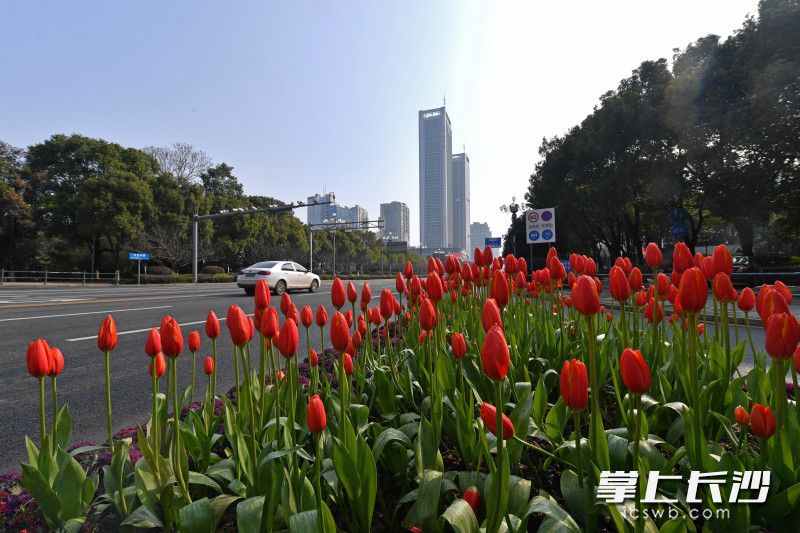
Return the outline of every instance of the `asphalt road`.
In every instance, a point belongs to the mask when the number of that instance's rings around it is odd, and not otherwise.
[[[202,397],[206,381],[202,368],[202,358],[210,354],[211,344],[203,332],[207,312],[212,309],[223,320],[230,304],[238,304],[249,314],[253,312],[253,300],[233,284],[56,288],[0,288],[0,409],[2,424],[0,435],[0,473],[10,470],[19,470],[19,462],[25,459],[24,436],[28,434],[38,442],[38,384],[27,372],[25,357],[27,342],[41,337],[62,350],[66,367],[58,380],[59,404],[68,403],[73,417],[73,442],[84,441],[103,442],[106,432],[103,354],[96,348],[96,337],[100,323],[107,314],[113,314],[119,333],[118,345],[111,356],[112,410],[115,430],[145,422],[151,406],[151,379],[147,373],[149,358],[143,351],[149,328],[158,327],[164,314],[172,315],[181,324],[185,339],[194,328],[202,332],[203,343],[198,354],[196,398]],[[218,390],[226,391],[234,385],[233,347],[223,321],[222,333],[218,342]],[[298,291],[291,294],[298,309],[310,304],[315,311],[319,304],[325,304],[331,314],[330,293],[331,282],[323,281],[318,293]],[[186,349],[178,360],[180,390],[190,385],[191,357]],[[394,280],[371,280],[373,298],[378,298],[383,287],[394,288]],[[305,336],[301,329],[299,353],[305,353]],[[312,346],[318,346],[318,329],[312,339]],[[48,403],[47,410],[49,425],[51,408]],[[50,391],[48,379],[47,396],[49,403]],[[273,303],[277,305],[278,298],[273,295]]]
[[[192,329],[203,331],[207,311],[213,310],[222,321],[230,304],[239,304],[248,314],[253,312],[253,300],[233,284],[195,285],[53,288],[33,287],[0,289],[0,396],[0,408],[2,427],[0,434],[0,473],[10,470],[19,470],[19,462],[25,458],[24,435],[30,435],[38,441],[38,389],[36,381],[27,374],[25,359],[27,342],[41,337],[61,349],[65,358],[65,369],[59,379],[59,404],[68,403],[73,416],[73,442],[86,441],[103,442],[106,433],[103,354],[96,349],[96,335],[102,319],[108,314],[114,315],[120,339],[111,359],[113,418],[115,430],[145,422],[150,408],[150,378],[147,373],[148,358],[143,350],[149,329],[158,326],[163,316],[169,313],[181,323],[185,338]],[[223,322],[222,333],[219,340],[218,389],[224,392],[234,385],[233,348]],[[322,303],[332,312],[330,301],[331,282],[323,282],[318,293],[294,292],[292,297],[299,309],[306,305],[317,306]],[[202,358],[210,353],[211,345],[203,333],[203,344],[198,354],[196,398],[201,398],[206,378],[202,373]],[[181,390],[190,384],[191,355],[185,350],[178,361]],[[394,286],[394,280],[370,281],[374,298],[379,298],[381,288]],[[753,340],[757,347],[763,347],[764,329],[752,326]],[[752,356],[748,350],[742,368],[752,367]],[[299,353],[305,353],[305,337],[301,329]],[[312,335],[312,345],[318,346],[318,339]],[[48,424],[52,408],[47,405]]]

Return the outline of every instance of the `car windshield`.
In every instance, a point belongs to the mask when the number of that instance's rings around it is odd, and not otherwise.
[[[278,262],[276,261],[268,261],[264,262],[259,262],[254,264],[247,268],[253,269],[272,268],[276,266]]]

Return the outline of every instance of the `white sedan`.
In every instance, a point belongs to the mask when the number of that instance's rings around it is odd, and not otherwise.
[[[314,293],[318,290],[320,283],[320,278],[297,263],[289,261],[265,261],[256,263],[242,270],[241,274],[237,278],[237,285],[245,290],[246,294],[250,295],[254,294],[256,284],[259,279],[264,279],[271,290],[279,296],[287,290],[304,289]]]

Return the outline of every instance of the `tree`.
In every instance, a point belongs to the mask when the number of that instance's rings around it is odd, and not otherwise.
[[[28,187],[22,176],[22,169],[24,158],[24,151],[0,141],[0,255],[0,267],[14,270],[17,248],[30,235],[34,225],[32,208],[25,199],[25,194]]]
[[[211,167],[212,159],[204,151],[197,149],[188,143],[176,142],[168,146],[164,147],[148,146],[141,150],[155,159],[162,171],[170,173],[179,180],[194,180]]]

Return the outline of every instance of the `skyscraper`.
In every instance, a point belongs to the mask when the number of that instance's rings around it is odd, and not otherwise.
[[[410,232],[409,208],[406,204],[398,201],[380,204],[380,217],[384,223],[384,227],[382,231],[382,235],[383,239],[409,242]]]
[[[476,247],[482,249],[485,247],[485,238],[492,237],[491,231],[487,223],[473,222],[470,226],[471,230],[470,249],[474,250]]]
[[[470,171],[469,159],[465,152],[452,155],[452,169],[453,173],[450,197],[450,202],[453,220],[453,239],[451,247],[465,252],[470,244]]]
[[[337,206],[334,192],[318,194],[307,197],[307,204],[313,204],[320,202],[331,202],[331,203],[319,205],[309,205],[307,208],[307,223],[312,225],[316,224],[320,224],[325,220],[334,218],[337,210]]]
[[[453,241],[453,211],[451,206],[450,191],[452,187],[452,137],[451,124],[445,107],[434,109],[419,111],[419,191],[420,213],[420,244],[422,248],[434,249],[451,248]]]

